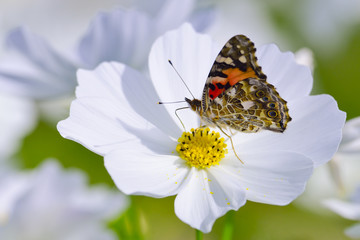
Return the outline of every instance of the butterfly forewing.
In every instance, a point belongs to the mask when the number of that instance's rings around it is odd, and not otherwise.
[[[279,132],[283,132],[286,128],[287,124],[291,119],[288,113],[286,101],[282,99],[274,87],[266,81],[266,75],[262,73],[261,68],[257,63],[257,59],[255,55],[256,50],[253,43],[246,37],[242,35],[237,35],[230,39],[225,45],[216,58],[208,77],[204,88],[202,100],[202,117],[205,122],[223,127],[229,127],[236,130],[244,132],[256,132],[261,129],[265,129]]]

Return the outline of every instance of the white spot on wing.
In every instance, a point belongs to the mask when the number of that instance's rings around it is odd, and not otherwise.
[[[235,64],[234,64],[232,59],[229,57],[226,58],[219,55],[218,55],[216,59],[216,62],[221,63],[225,62],[227,64],[233,66],[235,66]]]
[[[243,54],[240,58],[239,56],[239,61],[243,63],[246,63],[246,58]]]
[[[254,102],[250,101],[244,101],[246,102],[242,102],[242,106],[243,106],[245,110],[247,110],[253,106],[254,106]]]
[[[231,88],[227,91],[227,95],[233,97],[234,97],[236,93],[236,89],[235,88]]]
[[[230,57],[227,57],[224,62],[225,62],[225,63],[230,65],[233,61]],[[246,59],[245,58],[245,60],[246,60]]]
[[[222,106],[222,102],[220,98],[216,98],[214,99],[215,103],[216,103]]]
[[[216,59],[217,62],[221,63],[225,61],[225,58],[220,55],[218,55]]]

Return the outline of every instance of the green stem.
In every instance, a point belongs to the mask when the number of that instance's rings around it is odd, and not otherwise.
[[[203,238],[203,233],[200,231],[196,229],[196,240],[202,240]]]
[[[117,235],[119,239],[136,240],[144,240],[145,238],[145,233],[141,223],[140,212],[138,206],[138,200],[140,199],[136,199],[132,195],[131,200],[131,204],[127,210],[122,214],[108,223],[109,224],[109,228],[113,230]]]
[[[233,239],[234,223],[234,217],[235,211],[230,211],[226,214],[225,219],[224,227],[223,229],[222,240],[231,240]]]

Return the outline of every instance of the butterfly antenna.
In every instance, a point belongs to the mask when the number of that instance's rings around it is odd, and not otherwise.
[[[178,101],[168,102],[162,102],[160,101],[156,103],[158,104],[173,104],[187,102],[183,100],[182,101]]]
[[[179,73],[176,69],[171,61],[172,60],[168,60],[169,63],[175,71],[181,80],[184,84],[191,95],[192,95],[193,99],[195,99],[194,95],[192,93],[187,85]]]

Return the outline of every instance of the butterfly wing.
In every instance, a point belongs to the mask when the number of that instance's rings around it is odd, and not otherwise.
[[[265,129],[278,132],[282,132],[286,129],[287,123],[291,120],[285,100],[281,98],[275,87],[266,81],[266,75],[262,73],[261,68],[257,63],[257,59],[255,55],[256,50],[253,43],[249,39],[243,35],[236,35],[227,42],[218,55],[209,74],[203,91],[202,102],[203,116],[207,122],[214,123],[222,127],[229,127],[244,132],[256,132],[261,129]]]

